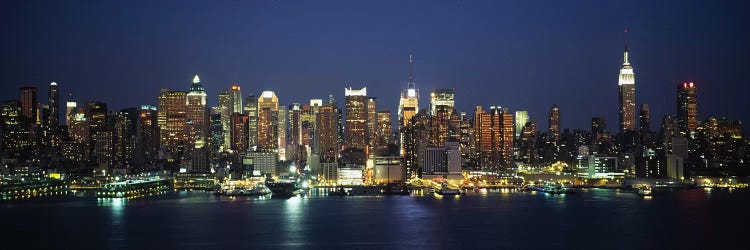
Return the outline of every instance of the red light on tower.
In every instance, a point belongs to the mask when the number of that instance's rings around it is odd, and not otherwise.
[[[689,84],[692,89],[694,86],[694,82],[690,82],[690,84]]]

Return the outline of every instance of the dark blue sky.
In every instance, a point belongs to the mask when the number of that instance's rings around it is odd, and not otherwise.
[[[325,98],[332,93],[342,103],[345,86],[368,87],[368,95],[379,97],[379,108],[396,110],[400,89],[406,86],[408,74],[408,50],[414,49],[416,82],[422,93],[422,107],[426,107],[429,90],[455,86],[458,109],[471,114],[475,105],[500,105],[513,110],[526,110],[546,129],[549,105],[560,104],[563,127],[588,128],[592,115],[608,118],[609,132],[617,130],[617,76],[624,45],[627,40],[636,74],[637,102],[651,104],[653,127],[659,126],[662,114],[675,112],[675,86],[681,81],[696,81],[699,89],[699,119],[712,114],[750,122],[750,22],[748,1],[593,1],[222,1],[16,1],[0,3],[0,17],[3,37],[0,41],[1,99],[16,99],[20,85],[40,86],[40,100],[46,99],[46,86],[51,81],[59,82],[63,92],[72,92],[77,101],[101,100],[109,103],[112,109],[155,103],[160,88],[188,89],[193,74],[198,73],[209,94],[209,104],[215,105],[217,92],[235,82],[240,84],[245,95],[268,89],[276,91],[282,103],[307,103],[310,98]],[[623,30],[627,27],[630,31],[626,37]]]

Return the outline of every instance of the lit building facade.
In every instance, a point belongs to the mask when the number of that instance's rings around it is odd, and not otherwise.
[[[549,122],[549,129],[548,131],[553,141],[553,142],[557,142],[560,136],[560,112],[558,104],[554,104],[550,109],[548,120]]]
[[[176,154],[169,158],[173,160],[177,160],[177,155],[186,139],[186,129],[187,93],[183,91],[175,91],[166,89],[161,92],[158,98],[158,107],[157,120],[159,129],[160,141],[160,145],[166,148],[170,152]]]
[[[529,120],[529,118],[528,111],[515,111],[515,135],[516,139],[520,138],[523,129],[526,124]]]
[[[231,107],[231,113],[237,113],[242,114],[243,112],[243,107],[242,103],[243,101],[243,97],[240,86],[237,83],[233,84],[232,83],[230,95],[232,104]]]
[[[619,106],[620,132],[622,132],[635,129],[636,120],[635,119],[636,102],[635,77],[634,70],[629,62],[627,46],[624,52],[624,60],[620,71],[618,84],[619,86]]]
[[[279,109],[279,102],[278,98],[273,91],[263,91],[261,95],[258,99],[258,122],[257,126],[258,150],[265,151],[272,151],[276,152],[278,149],[278,121],[277,121]]]
[[[352,148],[364,150],[366,143],[367,114],[366,103],[367,93],[365,88],[358,90],[350,88],[346,88],[345,93],[345,148]]]
[[[218,106],[221,119],[223,141],[222,150],[226,150],[231,149],[231,123],[232,105],[231,96],[229,91],[224,90],[218,93]]]
[[[258,144],[258,99],[254,94],[249,94],[246,99],[245,108],[245,113],[248,114],[248,137],[249,135],[248,143],[248,147],[252,149],[256,148]]]
[[[435,116],[439,110],[451,111],[455,110],[455,93],[454,89],[434,89],[430,94],[430,114]]]
[[[188,128],[187,142],[191,151],[194,148],[203,148],[208,141],[209,127],[208,117],[209,117],[206,100],[208,98],[204,88],[200,82],[198,75],[195,76],[191,85],[189,91],[186,95],[186,120]]]
[[[339,129],[337,109],[331,104],[320,107],[316,118],[315,141],[316,139],[320,158],[321,163],[335,163],[338,159],[339,150],[338,139],[338,133]]]
[[[697,119],[697,88],[694,82],[686,82],[681,84],[677,85],[676,101],[677,105],[677,123],[679,131],[683,137],[693,137],[698,124]]]

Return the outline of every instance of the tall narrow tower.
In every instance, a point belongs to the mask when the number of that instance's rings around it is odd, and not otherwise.
[[[624,132],[630,130],[634,130],[636,122],[635,101],[635,76],[633,68],[629,62],[627,45],[624,51],[624,60],[620,70],[618,83],[619,87],[619,122],[620,132]]]
[[[409,125],[411,118],[418,112],[419,108],[419,91],[416,87],[413,74],[413,57],[410,51],[409,58],[409,65],[410,69],[409,76],[409,81],[406,89],[402,89],[399,105],[398,111],[399,125],[399,132]],[[400,132],[401,142],[403,143],[403,132]],[[403,155],[403,145],[401,147],[401,152]]]
[[[694,82],[684,82],[684,83],[677,85],[676,104],[677,102],[677,122],[679,131],[682,136],[688,137],[692,137],[697,127],[697,90]]]
[[[206,106],[207,104],[207,94],[203,86],[200,82],[198,75],[195,75],[191,85],[189,91],[186,95],[186,105],[187,103],[186,116],[189,129],[187,136],[189,144],[197,148],[202,148],[207,143],[208,133],[208,111]]]

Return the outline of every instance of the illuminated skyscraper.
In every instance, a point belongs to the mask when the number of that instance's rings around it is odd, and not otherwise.
[[[503,167],[509,167],[512,161],[514,148],[514,119],[513,121],[514,116],[513,113],[509,112],[507,108],[502,110],[500,125],[502,151],[501,155]]]
[[[522,133],[524,127],[529,120],[528,111],[515,111],[515,139],[519,139]]]
[[[287,159],[286,149],[287,143],[288,111],[286,106],[279,106],[279,109],[277,113],[277,129],[276,127],[277,135],[277,139],[278,159],[281,161],[286,161]]]
[[[278,122],[279,102],[277,97],[273,91],[263,91],[261,95],[258,99],[258,127],[257,131],[258,145],[258,149],[262,151],[273,152],[278,151]]]
[[[416,115],[419,109],[419,91],[416,87],[414,80],[413,71],[413,58],[411,52],[409,55],[409,80],[407,88],[402,90],[400,99],[399,104],[398,114],[399,124],[399,132],[406,126],[408,126],[413,116]],[[403,132],[400,132],[401,136],[401,153],[404,154],[403,143]]]
[[[650,109],[648,104],[643,104],[641,105],[640,114],[640,130],[643,132],[650,131]]]
[[[232,104],[231,113],[237,113],[242,114],[243,112],[242,98],[243,98],[241,91],[241,89],[239,85],[235,83],[236,84],[232,84],[231,89],[231,100]]]
[[[366,106],[366,117],[367,133],[367,137],[366,141],[370,151],[374,150],[377,144],[377,140],[376,139],[378,123],[377,114],[377,101],[376,97],[367,97]]]
[[[129,172],[134,172],[136,166],[134,160],[136,147],[137,125],[137,120],[140,114],[140,110],[136,108],[126,108],[115,114],[114,121],[114,132],[113,136],[114,148],[115,167],[119,169],[123,169]]]
[[[451,112],[455,109],[455,98],[454,89],[434,89],[430,95],[430,115],[436,115],[438,110],[443,110]]]
[[[77,105],[77,104],[78,103],[69,101],[69,102],[66,103],[66,126],[70,126],[70,122],[71,122],[73,118],[73,114],[76,113]]]
[[[366,110],[366,87],[359,90],[349,88],[345,89],[345,147],[365,150],[366,140],[367,115]]]
[[[676,99],[677,107],[677,120],[676,120],[680,134],[686,137],[693,137],[697,127],[697,90],[694,82],[686,82],[681,84],[677,85],[677,95]]]
[[[207,95],[204,88],[200,82],[198,75],[195,75],[189,91],[186,95],[187,105],[186,115],[188,127],[188,133],[187,137],[190,147],[190,151],[194,148],[202,148],[208,141],[209,127],[208,116],[208,110],[206,104]]]
[[[90,146],[91,140],[89,130],[88,120],[83,113],[78,113],[73,115],[73,117],[71,120],[70,131],[70,135],[73,140],[74,144],[73,148],[68,158],[75,160],[86,160],[90,158]]]
[[[557,142],[559,138],[560,134],[560,116],[559,109],[558,105],[554,104],[550,109],[549,118],[549,133],[554,142]]]
[[[249,94],[246,98],[245,108],[244,110],[247,115],[248,113],[248,137],[249,135],[248,144],[248,148],[254,149],[258,143],[258,98],[253,95],[254,94]]]
[[[160,145],[166,147],[167,150],[175,154],[170,158],[176,161],[178,152],[182,145],[186,140],[186,127],[187,97],[187,93],[183,91],[175,91],[167,89],[163,89],[158,98],[158,123],[160,139]]]
[[[140,109],[137,121],[135,162],[137,166],[142,167],[153,165],[158,157],[158,141],[159,139],[158,134],[157,119],[158,113],[156,107],[151,105],[143,105]]]
[[[635,76],[633,68],[629,62],[627,46],[624,52],[624,60],[620,71],[618,85],[619,83],[619,103],[620,133],[629,130],[634,130],[636,122],[635,121],[636,114],[635,113],[635,105],[636,100],[635,95]]]
[[[475,110],[474,119],[475,142],[479,155],[479,164],[483,170],[492,171],[499,170],[500,165],[502,164],[503,146],[503,134],[502,121],[503,117],[500,107],[492,106],[489,113],[485,113],[481,106],[477,106]],[[511,140],[513,135],[511,131]]]
[[[232,105],[230,92],[225,90],[218,93],[218,105],[220,115],[220,119],[222,127],[223,144],[222,147],[223,150],[227,150],[231,149],[231,141],[232,137],[231,132],[232,131],[231,124],[231,116],[233,107]]]
[[[49,96],[48,100],[49,110],[49,117],[47,120],[50,127],[54,128],[55,132],[59,124],[59,101],[58,86],[56,82],[51,82],[49,88]]]
[[[243,152],[247,151],[248,147],[248,141],[249,137],[247,134],[248,114],[243,114],[235,113],[231,115],[232,136],[231,149],[237,152]]]
[[[5,153],[7,158],[20,158],[24,152],[29,150],[25,150],[28,145],[28,132],[22,128],[22,110],[20,104],[14,100],[3,102],[0,112],[0,119],[2,131],[2,153]]]
[[[331,104],[321,106],[316,118],[316,123],[315,136],[318,143],[318,151],[320,155],[320,161],[324,163],[332,163],[337,161],[339,149],[338,140],[339,129],[337,109]]]
[[[388,149],[388,145],[394,143],[392,139],[393,137],[393,131],[391,121],[391,114],[389,110],[383,110],[377,112],[377,120],[378,118],[377,127],[376,137],[377,143],[376,151],[379,154],[384,154]]]
[[[288,110],[289,114],[288,124],[289,132],[289,145],[302,145],[302,106],[298,103],[294,103],[289,106]]]
[[[95,132],[104,131],[107,129],[107,122],[108,108],[106,103],[95,101],[86,103],[85,112],[86,116],[89,120],[90,132],[95,133]]]

